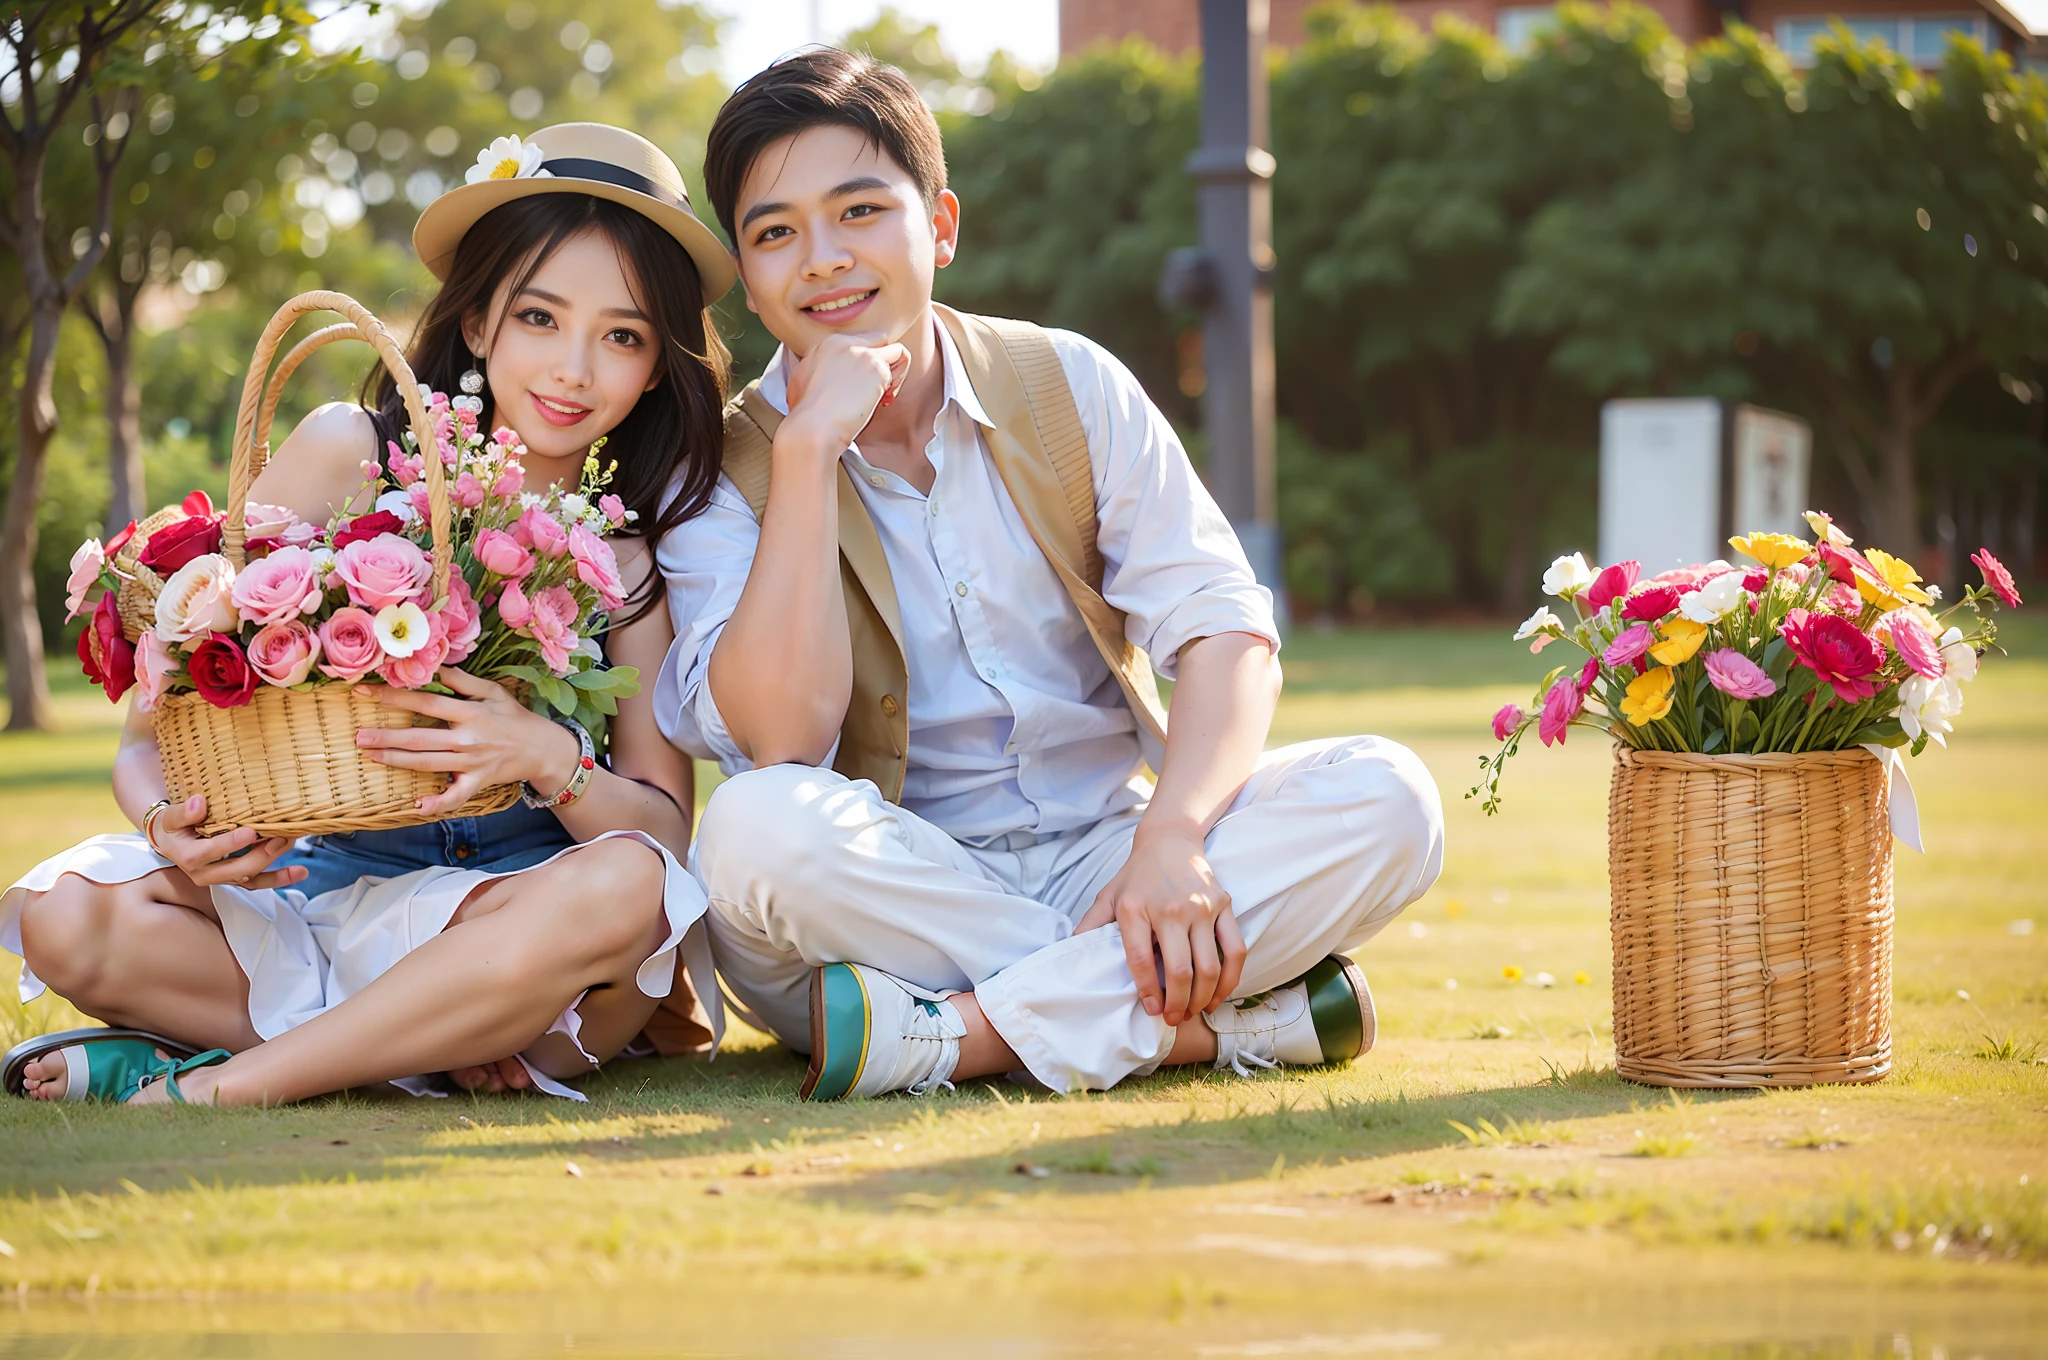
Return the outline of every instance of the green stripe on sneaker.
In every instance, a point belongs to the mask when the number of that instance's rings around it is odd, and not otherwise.
[[[822,994],[825,1018],[821,1029],[824,1051],[820,1057],[820,1076],[809,1097],[813,1100],[843,1099],[855,1086],[863,1072],[869,1045],[871,1010],[864,982],[854,966],[837,962],[822,968]]]
[[[1357,1057],[1364,1043],[1363,1021],[1357,995],[1337,958],[1333,956],[1324,959],[1303,976],[1313,1021],[1325,1063],[1347,1062]]]

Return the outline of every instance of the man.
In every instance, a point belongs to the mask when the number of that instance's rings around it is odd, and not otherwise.
[[[725,104],[707,140],[706,186],[735,250],[749,305],[783,347],[760,381],[728,411],[724,477],[708,511],[665,538],[661,554],[679,637],[657,682],[657,709],[670,739],[730,774],[708,804],[697,847],[721,970],[737,998],[794,1048],[810,1052],[806,1098],[926,1091],[949,1080],[1023,1069],[1054,1090],[1101,1089],[1169,1062],[1249,1068],[1352,1059],[1373,1043],[1375,1015],[1362,973],[1336,950],[1358,946],[1428,888],[1441,869],[1441,808],[1431,777],[1411,752],[1375,737],[1316,742],[1262,754],[1281,681],[1271,602],[1163,417],[1121,363],[1084,338],[935,308],[932,277],[956,255],[961,220],[934,120],[902,73],[864,57],[815,49],[752,78]],[[1165,723],[1147,655],[1177,684]]]

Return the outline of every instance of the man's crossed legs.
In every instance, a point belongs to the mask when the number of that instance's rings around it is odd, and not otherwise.
[[[813,969],[836,963],[862,963],[936,996],[971,990],[982,1014],[1035,1078],[1054,1090],[1103,1089],[1169,1061],[1176,1030],[1141,1005],[1116,924],[1074,935],[1074,927],[1125,860],[1138,822],[1136,810],[1043,841],[1022,833],[985,848],[966,846],[882,797],[872,783],[805,766],[783,765],[737,775],[713,793],[699,834],[696,867],[708,891],[718,965],[738,999],[797,1051],[810,1052]],[[1360,946],[1427,890],[1442,869],[1442,806],[1432,778],[1413,752],[1378,737],[1307,742],[1267,753],[1206,840],[1206,855],[1233,908],[1248,954],[1236,998],[1256,996],[1298,979],[1331,955]]]

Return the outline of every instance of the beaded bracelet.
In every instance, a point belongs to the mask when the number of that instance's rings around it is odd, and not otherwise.
[[[528,808],[545,809],[566,805],[581,797],[586,791],[594,775],[596,765],[593,741],[587,730],[572,718],[559,718],[557,722],[576,736],[579,744],[578,760],[572,776],[565,787],[551,798],[544,798],[535,791],[530,783],[521,782],[521,799]]]

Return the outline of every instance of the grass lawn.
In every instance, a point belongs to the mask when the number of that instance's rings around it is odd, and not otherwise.
[[[1370,729],[1410,742],[1445,791],[1451,845],[1443,881],[1360,955],[1380,1003],[1380,1046],[1350,1069],[1259,1076],[1170,1073],[1105,1094],[1057,1099],[986,1081],[927,1099],[813,1107],[794,1101],[801,1063],[744,1030],[717,1063],[620,1062],[589,1083],[590,1105],[506,1097],[437,1101],[359,1094],[263,1112],[0,1105],[0,1292],[0,1355],[346,1353],[374,1331],[380,1354],[873,1354],[921,1351],[1242,1356],[1422,1352],[1536,1355],[1989,1356],[2048,1353],[2048,676],[2048,629],[2014,627],[1969,693],[1961,737],[1913,765],[1931,853],[1898,857],[1896,1075],[1871,1087],[1680,1096],[1620,1082],[1612,1072],[1603,813],[1609,753],[1585,734],[1510,768],[1505,815],[1488,821],[1462,795],[1488,742],[1484,720],[1542,668],[1497,632],[1301,635],[1274,740]],[[111,709],[73,684],[62,696],[63,733],[0,740],[12,813],[0,823],[0,874],[118,821],[104,783],[116,731]],[[74,1021],[54,999],[22,1009],[0,998],[0,1041]]]

